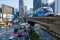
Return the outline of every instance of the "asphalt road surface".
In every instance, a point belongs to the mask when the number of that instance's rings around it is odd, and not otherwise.
[[[0,33],[0,40],[9,40],[10,36],[10,34],[14,33],[14,28],[17,28],[17,25],[12,25],[9,29],[5,30],[1,30]],[[22,37],[19,39],[17,40],[25,40],[25,36],[30,34],[26,34],[26,35]],[[14,36],[16,40],[18,37]],[[29,38],[28,40],[30,40]],[[27,29],[26,28],[26,30],[27,30]]]
[[[55,40],[54,37],[53,37],[47,33],[40,29],[37,29],[35,30],[37,34],[41,37],[42,40]]]

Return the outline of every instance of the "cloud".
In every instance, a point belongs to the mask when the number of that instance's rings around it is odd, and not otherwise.
[[[19,8],[19,0],[0,0],[0,4],[4,4],[17,8]],[[33,0],[24,0],[24,5],[28,7],[28,9],[33,7]]]
[[[50,3],[54,1],[55,0],[49,0],[48,3]]]

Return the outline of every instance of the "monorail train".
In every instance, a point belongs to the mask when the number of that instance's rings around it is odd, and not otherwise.
[[[40,7],[42,8],[38,8],[38,9],[34,11],[33,17],[37,17],[44,16],[54,16],[53,11],[54,10],[50,7]]]

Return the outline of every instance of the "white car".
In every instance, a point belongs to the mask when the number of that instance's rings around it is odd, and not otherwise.
[[[13,36],[8,39],[10,40],[14,40],[14,36]]]

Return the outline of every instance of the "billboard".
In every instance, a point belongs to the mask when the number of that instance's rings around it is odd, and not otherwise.
[[[0,18],[0,21],[2,21],[2,18]]]
[[[14,18],[14,15],[10,14],[3,14],[3,18]]]
[[[6,18],[14,18],[14,15],[10,14],[6,14]]]
[[[3,14],[3,18],[6,18],[6,14]]]

